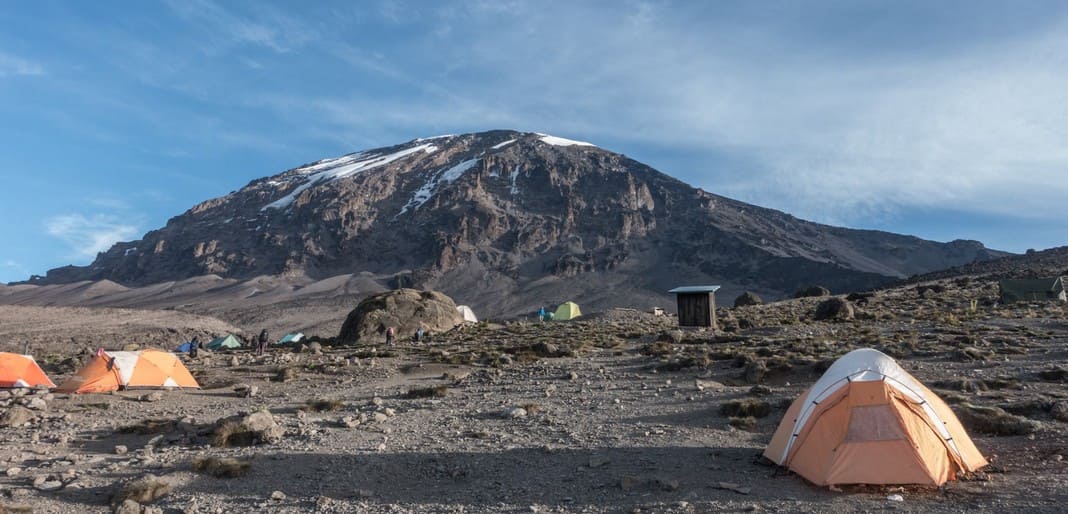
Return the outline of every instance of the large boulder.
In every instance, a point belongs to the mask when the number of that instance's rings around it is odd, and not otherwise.
[[[804,289],[797,291],[794,296],[796,298],[819,297],[830,296],[831,292],[827,288],[820,286],[811,286]]]
[[[734,300],[734,307],[760,305],[764,303],[761,297],[758,295],[749,291],[746,291]]]
[[[847,300],[837,297],[832,297],[823,301],[817,305],[813,318],[816,320],[850,320],[854,319],[854,310],[852,305]]]
[[[446,331],[462,323],[464,319],[457,309],[454,301],[445,294],[435,291],[423,291],[412,289],[399,289],[366,297],[346,318],[339,335],[339,342],[346,343],[361,341],[382,341],[387,327],[395,327],[397,338],[412,336],[420,327],[429,332],[441,332]]]

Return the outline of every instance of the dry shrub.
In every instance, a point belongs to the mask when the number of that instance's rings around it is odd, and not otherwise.
[[[238,421],[228,420],[215,427],[212,437],[212,445],[218,447],[247,446],[252,443],[247,442],[249,438],[247,432]]]
[[[422,388],[416,388],[408,390],[406,397],[414,399],[417,398],[441,398],[447,396],[448,392],[448,387],[444,385],[440,385],[438,386],[434,386]]]
[[[738,429],[747,430],[752,428],[756,426],[757,422],[756,418],[752,416],[745,416],[743,417],[730,417],[728,421],[729,425]]]
[[[345,403],[340,400],[332,399],[315,399],[306,401],[306,406],[303,410],[314,412],[331,412],[339,410],[345,407]]]
[[[169,419],[144,419],[137,423],[119,428],[116,432],[127,434],[151,435],[170,432],[176,427],[176,421]]]
[[[172,492],[174,488],[172,484],[153,475],[148,475],[144,477],[125,483],[119,491],[112,496],[111,501],[112,505],[118,505],[127,500],[132,500],[141,504],[148,504]]]
[[[1039,424],[1025,418],[1011,414],[1000,408],[976,406],[968,403],[959,404],[957,411],[959,419],[967,429],[998,436],[1011,435],[1026,435],[1035,432]]]
[[[721,404],[721,413],[729,417],[746,417],[763,418],[770,414],[771,410],[771,406],[767,401],[755,399],[742,399],[738,400],[731,400]]]
[[[645,346],[640,349],[641,354],[649,356],[664,356],[673,355],[676,351],[672,344],[666,341],[658,341]]]
[[[247,474],[252,464],[248,461],[227,457],[222,458],[216,457],[198,457],[192,461],[192,467],[194,471],[204,473],[219,478],[235,478]]]
[[[528,412],[528,414],[535,414],[544,410],[544,408],[542,405],[535,403],[526,403],[519,406]]]

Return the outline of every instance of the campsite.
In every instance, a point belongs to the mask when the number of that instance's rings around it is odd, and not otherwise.
[[[158,487],[141,497],[146,508],[169,512],[394,512],[398,509],[443,512],[637,512],[780,511],[803,512],[893,510],[947,512],[966,510],[1056,512],[1068,498],[1066,356],[1068,306],[1061,302],[980,305],[972,312],[972,299],[996,299],[1000,289],[996,280],[943,280],[882,290],[854,300],[852,316],[816,322],[813,317],[826,296],[718,309],[720,330],[678,329],[677,318],[630,309],[585,313],[571,321],[537,321],[535,315],[511,321],[463,322],[459,310],[455,327],[420,344],[403,337],[391,348],[378,338],[334,346],[316,336],[299,345],[272,345],[262,358],[247,349],[202,352],[198,359],[180,358],[200,388],[135,388],[95,394],[70,394],[43,389],[13,389],[0,392],[4,406],[26,406],[0,445],[2,505],[32,506],[34,512],[107,512],[115,494],[147,480]],[[850,351],[871,348],[951,408],[978,453],[968,458],[977,469],[941,484],[826,485],[799,468],[794,473],[765,457],[793,405]],[[92,362],[100,356],[74,356],[61,333],[37,332],[36,357],[57,384],[75,372],[71,360]],[[220,429],[258,423],[253,443],[219,442]],[[19,326],[35,326],[26,307],[13,319],[3,306],[5,337],[20,339]],[[220,322],[186,320],[189,326],[218,327]],[[860,462],[859,469],[884,469],[885,463]]]

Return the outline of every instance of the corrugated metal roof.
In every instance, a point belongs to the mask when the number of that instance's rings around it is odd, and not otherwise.
[[[703,293],[714,292],[721,288],[719,285],[712,285],[708,286],[687,286],[677,287],[667,292],[676,294],[681,293]]]

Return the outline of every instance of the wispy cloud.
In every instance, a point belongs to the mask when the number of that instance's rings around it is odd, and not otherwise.
[[[46,72],[44,68],[41,64],[29,60],[0,51],[0,77],[15,76],[23,76],[42,75]]]
[[[79,214],[66,214],[52,217],[44,222],[47,233],[64,241],[70,248],[74,257],[86,259],[90,259],[109,248],[116,242],[130,240],[139,235],[139,227],[128,220],[117,216],[105,214],[97,214],[90,216]]]

